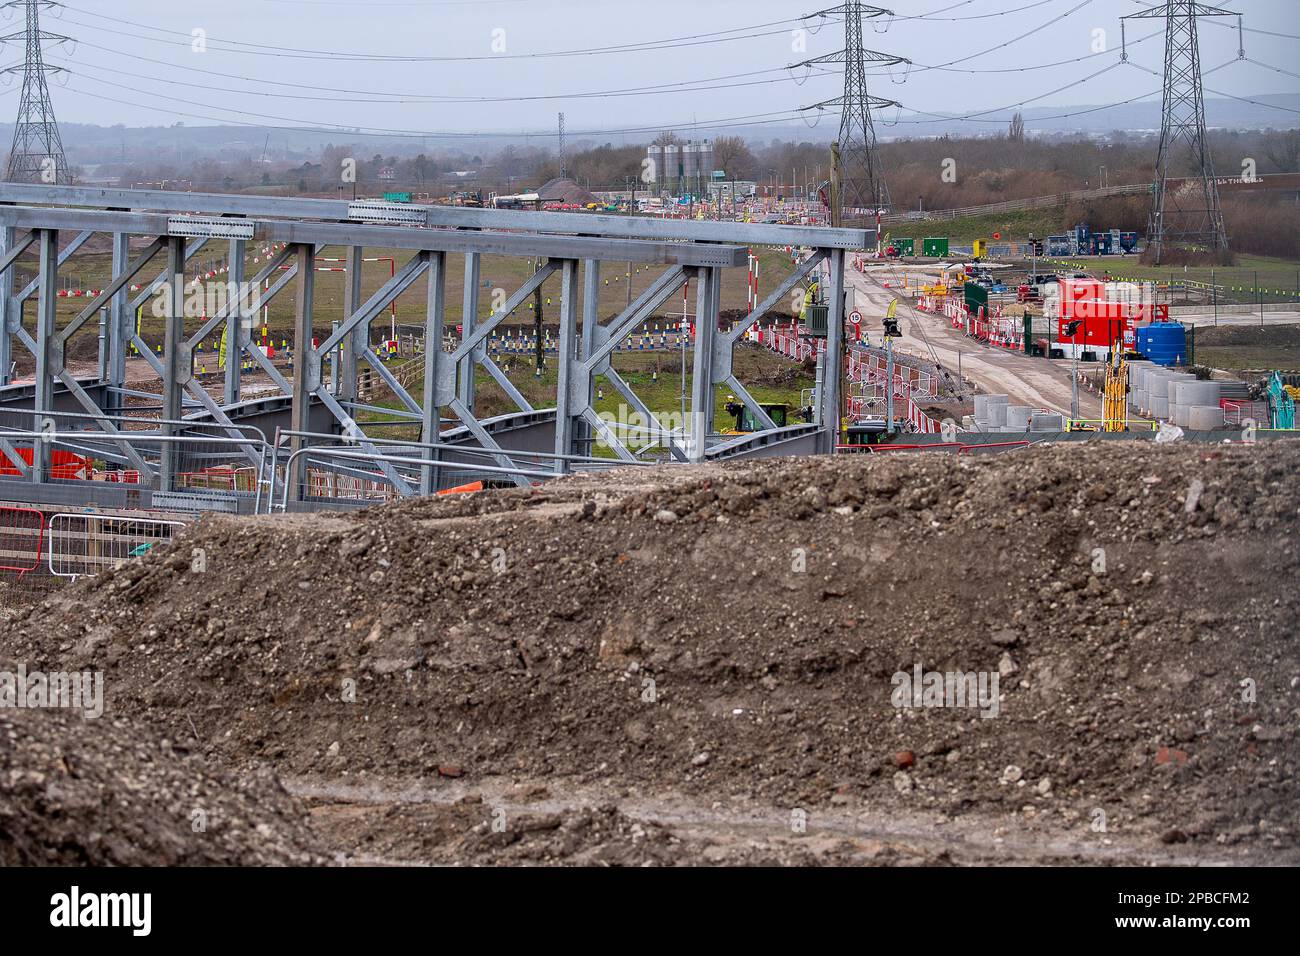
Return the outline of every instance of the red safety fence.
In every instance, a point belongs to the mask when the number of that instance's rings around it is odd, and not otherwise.
[[[49,478],[60,480],[88,480],[93,472],[91,459],[60,449],[52,449]],[[0,452],[0,477],[21,477],[23,473],[7,452]],[[33,465],[34,453],[32,447],[19,447],[14,450],[25,465],[29,468]]]
[[[0,507],[0,571],[16,572],[19,577],[40,567],[46,525],[44,513],[34,509],[15,507]]]

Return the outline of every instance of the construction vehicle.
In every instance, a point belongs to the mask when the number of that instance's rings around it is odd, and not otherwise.
[[[844,429],[843,442],[845,446],[858,446],[875,445],[883,443],[888,436],[888,424],[883,417],[862,417],[847,424]]]
[[[762,430],[760,424],[746,405],[735,400],[734,396],[729,396],[724,411],[734,420],[734,427],[724,430],[724,435],[736,435],[747,434]],[[785,427],[789,418],[790,406],[784,403],[758,403],[762,409],[773,422],[776,427]]]

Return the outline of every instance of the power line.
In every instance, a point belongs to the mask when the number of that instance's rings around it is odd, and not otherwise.
[[[785,75],[768,80],[702,85],[717,80],[749,77],[777,72],[785,73],[784,67],[656,86],[568,93],[508,96],[461,97],[418,94],[376,94],[370,97],[360,91],[334,90],[339,93],[356,94],[353,98],[341,99],[336,96],[321,96],[235,88],[190,82],[173,78],[135,73],[117,68],[67,60],[54,60],[63,65],[68,73],[82,75],[94,81],[118,85],[80,72],[75,66],[117,75],[206,90],[267,98],[352,103],[424,104],[443,105],[551,100],[615,98],[730,89],[789,82]],[[232,76],[232,78],[260,82],[251,78]],[[330,87],[313,87],[306,88],[329,91]],[[287,84],[297,88],[305,88],[304,84]]]
[[[772,25],[798,23],[802,20],[784,19],[748,26],[666,39],[583,49],[519,54],[503,52],[483,55],[437,56],[419,56],[384,54],[370,54],[288,47],[216,38],[205,35],[204,42],[208,48],[222,52],[296,59],[316,59],[350,61],[399,62],[461,62],[538,59],[642,52],[712,44],[784,34],[786,29],[746,33],[741,31],[764,29]],[[192,34],[105,15],[67,5],[70,10],[116,23],[185,38],[172,40],[111,29],[70,19],[66,22],[94,30],[158,43],[191,47],[196,38]],[[228,49],[211,44],[225,44],[236,49]]]
[[[1081,62],[1111,53],[1111,49],[1096,52],[1056,61],[1028,66],[970,69],[959,69],[943,66],[929,66],[914,62],[908,70],[908,75],[925,72],[933,70],[966,74],[996,74],[1028,72]],[[1134,46],[1158,36],[1162,36],[1164,31],[1156,31],[1143,37],[1129,42],[1128,46]]]
[[[473,139],[504,137],[519,139],[552,138],[555,131],[532,131],[488,130],[464,131],[402,130],[321,124],[277,125],[239,121],[228,118],[179,110],[111,97],[70,85],[66,88],[81,95],[104,101],[188,118],[203,119],[248,128],[282,131],[325,132],[345,135],[384,138]],[[569,135],[594,137],[610,135],[659,132],[692,129],[713,130],[784,123],[793,124],[799,117],[798,111],[783,110],[730,117],[700,122],[695,120],[678,123],[658,123],[637,127],[569,131]],[[243,115],[258,116],[245,111],[228,110]]]

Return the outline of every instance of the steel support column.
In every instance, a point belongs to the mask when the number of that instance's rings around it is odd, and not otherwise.
[[[227,317],[224,331],[226,364],[224,372],[223,400],[226,407],[239,404],[241,392],[242,352],[239,347],[241,328],[248,328],[256,314],[252,298],[246,294],[245,278],[246,240],[234,239],[229,242],[228,253],[227,288],[235,290],[238,307],[231,310]]]
[[[715,270],[700,268],[696,270],[697,283],[694,358],[692,377],[690,435],[687,453],[688,460],[694,463],[703,462],[707,451],[707,440],[712,427],[713,387],[712,361],[714,340],[717,328],[717,313],[713,311],[714,301],[713,286],[716,280]]]
[[[826,349],[820,395],[822,434],[820,449],[823,454],[832,454],[840,440],[841,404],[841,391],[843,375],[844,275],[845,251],[837,248],[831,252],[829,263],[828,318]]]
[[[10,371],[12,363],[12,334],[9,327],[11,317],[17,312],[18,306],[13,300],[13,267],[0,272],[0,386],[9,385],[12,380]],[[0,256],[5,256],[16,246],[16,229],[11,226],[4,226],[0,231]]]
[[[129,306],[130,294],[129,285],[117,292],[111,299],[109,310],[108,349],[109,353],[107,382],[115,389],[124,388],[126,383],[126,356],[130,339],[132,315]],[[113,233],[111,270],[114,278],[118,277],[127,269],[129,262],[129,235],[124,233]]]
[[[438,397],[438,386],[442,373],[442,366],[448,359],[442,348],[445,319],[446,279],[446,254],[434,253],[429,257],[427,311],[425,328],[424,370],[421,434],[421,442],[432,445],[438,442],[441,418]],[[420,471],[420,494],[432,495],[437,489],[439,479],[438,470],[431,464]],[[437,449],[424,449],[422,456],[431,462],[437,461]]]
[[[319,376],[319,366],[314,360],[314,351],[312,347],[315,269],[314,260],[314,245],[307,243],[292,245],[297,267],[298,279],[295,301],[294,343],[295,371],[292,384],[291,420],[293,431],[300,432],[311,432],[310,401],[320,382],[312,380],[313,372]],[[293,501],[303,500],[303,479],[306,473],[305,455],[297,460],[293,473],[285,476]],[[291,452],[298,452],[303,446],[304,440],[296,435],[291,441]]]
[[[480,253],[465,253],[462,316],[462,340],[472,334],[477,321],[481,264]],[[475,350],[460,363],[459,371],[458,396],[462,404],[473,413],[475,409],[476,395],[475,377],[478,364],[486,347]],[[432,346],[426,338],[426,350]],[[435,344],[441,350],[441,339]]]
[[[181,420],[184,413],[184,388],[192,376],[191,354],[184,336],[186,240],[182,237],[170,237],[167,241],[169,282],[162,290],[166,298],[163,370],[162,418],[173,422]],[[161,451],[162,466],[159,477],[159,489],[165,491],[174,490],[180,459],[180,452],[174,443],[167,443]],[[180,426],[169,424],[164,426],[164,433],[172,437],[179,432]]]
[[[574,447],[575,423],[575,412],[572,391],[572,380],[578,371],[577,315],[578,311],[577,276],[578,260],[565,260],[562,271],[561,284],[557,362],[558,376],[555,427],[555,452],[557,456],[567,456],[581,453]],[[567,458],[557,457],[555,461],[555,471],[562,474],[570,471]]]
[[[357,402],[359,395],[359,358],[369,347],[370,321],[361,323],[343,339],[340,381],[337,386],[338,398],[345,404]],[[351,246],[347,248],[344,299],[344,315],[349,316],[357,312],[363,304],[363,276],[362,272],[364,251],[362,247]]]
[[[56,329],[58,254],[58,232],[54,230],[38,230],[39,274],[36,281],[38,297],[35,334],[36,348],[35,392],[34,397],[34,432],[53,431],[45,416],[53,410],[54,381],[52,371]],[[49,442],[41,440],[34,442],[31,479],[35,484],[44,481],[50,472],[51,447]]]

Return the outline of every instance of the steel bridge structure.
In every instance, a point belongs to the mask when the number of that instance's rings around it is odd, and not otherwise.
[[[874,246],[874,231],[345,201],[0,183],[0,500],[41,506],[250,511],[273,508],[277,479],[286,509],[325,506],[306,479],[307,470],[385,484],[394,496],[430,494],[478,476],[524,485],[576,470],[642,463],[625,438],[595,412],[596,380],[602,376],[662,439],[662,448],[675,461],[695,463],[732,457],[833,452],[843,387],[837,373],[820,375],[813,423],[777,427],[733,372],[733,351],[749,329],[817,270],[825,276],[830,311],[826,356],[842,354],[845,253]],[[664,427],[612,364],[618,346],[685,287],[694,297],[695,333],[686,344],[692,380],[686,423]],[[558,384],[553,408],[533,408],[488,352],[489,336],[553,276],[558,284]],[[258,289],[261,306],[281,295],[294,301],[293,370],[287,374],[256,345],[251,317],[237,294],[209,314],[186,309],[196,254],[216,247],[228,260],[227,286]],[[422,385],[413,395],[371,350],[370,324],[410,289],[426,298]],[[727,270],[746,267],[751,246],[808,247],[810,254],[743,319],[720,328],[722,282]],[[111,259],[111,275],[73,317],[58,312],[60,273],[95,251]],[[651,265],[659,274],[630,304],[601,302],[603,266]],[[483,257],[513,257],[539,264],[519,287],[481,303]],[[715,390],[723,386],[750,409],[762,430],[740,437],[713,432]],[[315,259],[329,249],[348,264],[341,312],[317,304]],[[205,388],[195,376],[196,348],[222,334],[229,345],[220,387]],[[251,483],[222,491],[186,484],[195,463],[240,469]],[[132,484],[70,477],[59,456],[71,453],[132,474]],[[363,295],[361,262],[375,249],[397,250],[398,266],[377,291]],[[480,416],[474,376],[483,369],[518,408],[513,414]],[[73,341],[97,334],[97,374],[74,374],[68,363]],[[400,408],[376,408],[362,400],[357,383],[363,370],[387,384]],[[136,312],[145,305],[165,324],[161,354],[154,354],[137,330]],[[381,412],[418,428],[418,441],[394,441],[366,413]],[[157,376],[156,390],[127,379],[127,357],[134,350]],[[240,379],[243,365],[254,362],[274,386],[251,395]],[[449,294],[462,296],[460,333],[445,320]],[[463,288],[447,288],[450,257],[463,257]],[[20,285],[15,266],[34,263],[36,277]],[[35,371],[18,381],[16,356]],[[613,457],[594,455],[597,440]]]

